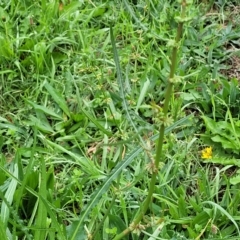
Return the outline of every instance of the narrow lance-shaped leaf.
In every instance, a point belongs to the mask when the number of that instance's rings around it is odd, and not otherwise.
[[[53,111],[44,106],[39,105],[34,103],[31,101],[27,99],[24,100],[29,104],[36,110],[42,111],[44,113],[48,115],[56,118],[61,120],[64,119]]]
[[[142,138],[131,116],[129,111],[129,107],[127,101],[125,97],[124,84],[124,83],[121,70],[119,58],[118,54],[114,37],[112,28],[110,28],[110,34],[112,46],[113,54],[116,67],[117,77],[119,88],[120,97],[122,98],[122,104],[124,111],[125,109],[126,115],[127,117],[137,135],[143,146],[145,146],[145,142]]]
[[[211,205],[217,209],[224,215],[233,223],[237,230],[238,234],[239,237],[240,235],[240,231],[238,225],[232,216],[222,207],[218,204],[214,202],[210,201],[205,201],[201,204],[206,204]]]
[[[109,136],[112,136],[112,133],[106,129],[99,123],[97,119],[94,118],[91,114],[84,110],[81,106],[80,94],[77,86],[75,82],[74,83],[76,90],[78,105],[83,114],[94,124],[97,128],[105,134]]]
[[[36,222],[36,227],[37,229],[35,230],[34,239],[44,239],[46,238],[47,228],[47,210],[44,203],[43,203],[42,199],[38,199],[38,208]],[[41,169],[39,195],[41,195],[45,200],[47,197],[47,188],[46,190],[47,185],[46,180],[47,179],[46,170],[45,161],[42,157],[41,159]]]
[[[44,86],[47,90],[51,96],[54,100],[59,106],[68,117],[70,117],[70,112],[66,103],[66,102],[60,93],[58,92],[46,81],[44,85]]]
[[[9,205],[11,205],[13,201],[13,197],[16,190],[17,185],[17,181],[15,179],[11,179],[10,183],[4,197],[6,197],[5,198]],[[4,202],[2,202],[1,207],[1,219],[6,227],[9,219],[9,209],[8,205]],[[14,177],[18,178],[18,167],[17,163],[15,163],[13,173]]]

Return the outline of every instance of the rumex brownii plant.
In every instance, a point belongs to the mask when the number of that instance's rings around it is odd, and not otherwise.
[[[114,240],[122,239],[126,235],[131,231],[142,230],[142,227],[140,223],[148,209],[149,209],[154,191],[155,185],[157,178],[159,166],[163,158],[162,154],[163,150],[164,134],[166,126],[169,126],[171,123],[171,117],[169,115],[169,105],[173,90],[174,84],[180,81],[180,77],[175,75],[178,59],[178,51],[180,47],[181,43],[181,39],[183,32],[183,26],[185,22],[190,20],[190,18],[186,17],[186,12],[187,8],[191,1],[181,0],[181,16],[174,18],[178,23],[178,27],[176,36],[175,40],[169,40],[169,46],[173,47],[172,51],[170,72],[168,80],[168,83],[165,94],[165,98],[163,108],[159,112],[159,116],[161,123],[161,125],[159,133],[159,137],[157,141],[156,149],[156,153],[154,161],[149,163],[149,167],[148,168],[152,174],[151,179],[149,185],[148,194],[145,200],[139,209],[132,223],[122,232],[115,237]]]

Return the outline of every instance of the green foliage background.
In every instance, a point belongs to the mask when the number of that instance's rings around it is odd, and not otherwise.
[[[158,112],[162,106],[170,68],[171,40],[175,37],[177,25],[175,18],[180,13],[180,4],[176,1],[141,0],[137,1],[45,1],[8,1],[2,0],[0,4],[0,193],[1,208],[0,229],[2,239],[92,239],[110,239],[129,226],[146,195],[151,174],[145,169],[155,154],[155,143],[159,130]],[[237,239],[239,235],[239,126],[239,12],[240,6],[238,1],[194,1],[190,10],[191,21],[186,23],[178,60],[177,75],[181,76],[182,82],[175,87],[169,111],[174,123],[166,129],[163,160],[151,207],[141,223],[144,227],[139,235],[132,233],[125,239]],[[202,161],[201,150],[209,146],[213,147],[213,158]],[[120,66],[117,72],[110,33],[111,25]],[[122,79],[116,76],[121,70]]]

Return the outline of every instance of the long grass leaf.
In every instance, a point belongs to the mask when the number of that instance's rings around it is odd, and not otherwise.
[[[238,232],[238,236],[240,236],[240,231],[238,225],[231,215],[222,207],[218,204],[214,202],[210,201],[205,201],[201,204],[209,204],[215,207],[223,214],[227,217],[228,217],[229,220],[233,223],[236,228]]]
[[[61,120],[62,120],[64,119],[53,111],[49,109],[44,106],[39,105],[32,102],[32,101],[25,99],[25,101],[29,104],[36,110],[42,111],[44,113],[51,116]]]
[[[148,29],[148,28],[143,25],[142,23],[137,17],[132,9],[132,8],[129,3],[129,0],[128,2],[125,0],[123,0],[124,3],[127,9],[131,16],[135,21],[136,23],[140,25],[141,28],[145,31],[149,30]]]
[[[7,190],[5,194],[5,198],[9,205],[13,204],[12,203],[14,194],[16,190],[17,184],[17,183],[16,179],[11,179],[10,183]],[[5,226],[6,226],[9,218],[9,208],[5,202],[3,200],[1,208],[1,218]],[[14,168],[13,175],[15,178],[18,178],[18,165],[16,164],[14,164]]]
[[[24,135],[26,135],[26,131],[25,131],[19,127],[15,125],[8,123],[0,123],[0,129],[8,129],[14,131],[16,131]]]
[[[0,232],[1,240],[8,240],[7,233],[6,235],[6,230],[3,223],[2,219],[0,217]]]
[[[38,118],[32,115],[30,115],[29,118],[30,121],[27,121],[27,122],[30,126],[34,126],[35,127],[41,131],[45,133],[54,133],[54,131],[51,126],[51,125],[42,121]]]
[[[120,96],[122,100],[123,109],[125,110],[127,117],[132,126],[134,130],[137,134],[139,139],[140,140],[142,145],[145,146],[145,143],[140,134],[137,128],[134,123],[134,122],[130,114],[128,109],[129,109],[127,101],[125,97],[124,90],[124,83],[121,70],[119,58],[118,54],[114,37],[112,27],[110,27],[110,35],[112,46],[113,54],[116,67],[117,74],[117,78],[120,92]]]
[[[112,133],[111,132],[106,130],[94,117],[82,108],[81,109],[82,113],[84,113],[84,114],[97,128],[105,134],[109,136],[112,136]]]
[[[30,159],[27,166],[25,173],[23,174],[22,183],[18,189],[18,197],[15,204],[16,209],[19,209],[20,204],[23,197],[24,190],[27,184],[27,181],[32,170],[34,161],[34,155],[36,151],[36,142],[37,130],[38,129],[34,128],[34,136],[33,147],[31,148],[31,152]],[[20,149],[20,155],[21,153],[22,152],[26,152],[26,150]],[[16,226],[14,226],[14,229],[13,231],[15,234],[16,230]],[[22,161],[21,157],[18,161]]]
[[[59,92],[58,92],[46,81],[44,85],[44,86],[47,90],[51,96],[54,100],[59,106],[68,117],[70,117],[70,112],[67,105],[65,100]]]
[[[150,84],[150,82],[148,78],[144,83],[139,96],[136,107],[135,112],[137,113],[139,108],[143,101],[146,95],[148,88]]]
[[[34,233],[34,239],[46,239],[47,229],[47,211],[45,205],[42,201],[42,199],[39,199],[38,209],[37,213],[36,222],[36,228],[37,228]],[[41,198],[47,199],[47,178],[45,161],[43,157],[41,159],[41,174],[40,182],[39,195],[43,197]]]
[[[91,173],[92,176],[98,176],[100,179],[104,177],[104,176],[96,167],[92,161],[91,161],[87,158],[81,156],[68,150],[61,146],[55,143],[50,141],[50,140],[45,139],[44,141],[46,141],[48,145],[49,145],[60,151],[60,152],[68,154],[70,156],[77,161],[78,164],[80,164],[84,172],[85,171],[87,173]]]
[[[91,114],[84,110],[81,106],[82,104],[81,105],[80,94],[78,88],[75,82],[74,83],[76,91],[78,105],[82,112],[96,127],[101,131],[108,136],[112,136],[112,133],[103,127]]]

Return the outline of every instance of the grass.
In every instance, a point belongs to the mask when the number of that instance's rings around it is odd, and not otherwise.
[[[191,20],[184,25],[184,33],[178,50],[176,74],[182,81],[174,85],[174,89],[169,101],[168,115],[171,120],[164,133],[159,170],[153,171],[159,132],[162,125],[161,116],[171,66],[172,40],[176,37],[177,27],[176,17],[180,11],[180,4],[175,1],[126,1],[58,1],[12,1],[0,2],[0,44],[0,151],[0,232],[3,239],[72,239],[86,239],[105,240],[117,238],[122,231],[129,229],[120,239],[238,239],[240,235],[239,216],[239,186],[240,182],[239,159],[240,122],[239,117],[239,16],[240,6],[238,1],[194,1],[188,12]],[[130,229],[147,196],[153,172],[157,174],[150,203],[139,224]]]

